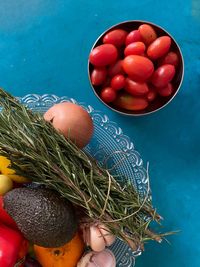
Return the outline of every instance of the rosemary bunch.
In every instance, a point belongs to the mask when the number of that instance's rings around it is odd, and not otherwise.
[[[9,158],[16,173],[22,175],[32,181],[42,184],[59,192],[61,196],[66,198],[76,206],[82,209],[87,216],[87,221],[105,223],[112,233],[128,243],[134,249],[143,246],[143,242],[150,239],[158,240],[160,243],[162,235],[156,234],[150,231],[149,227],[150,221],[155,221],[159,223],[160,216],[156,213],[148,199],[148,194],[144,200],[140,199],[138,194],[131,182],[127,182],[122,185],[105,169],[101,168],[97,163],[81,150],[76,147],[73,143],[65,139],[64,136],[54,129],[52,125],[44,120],[41,114],[34,113],[20,103],[12,96],[0,88],[0,103],[2,110],[0,113],[0,154]]]

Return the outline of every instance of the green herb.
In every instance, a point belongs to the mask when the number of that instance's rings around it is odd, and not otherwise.
[[[138,193],[130,181],[122,185],[118,183],[116,179],[106,169],[102,168],[84,152],[76,147],[70,140],[66,140],[64,136],[54,129],[52,125],[44,120],[41,114],[34,113],[1,88],[0,91],[0,104],[2,107],[2,112],[0,112],[0,154],[9,158],[12,163],[12,167],[17,173],[26,177],[32,181],[42,184],[59,192],[61,196],[66,198],[76,206],[82,209],[86,217],[81,220],[87,222],[101,222],[106,224],[110,231],[129,244],[132,249],[143,248],[143,242],[149,240],[155,240],[161,243],[162,237],[166,234],[155,234],[149,229],[149,225],[153,220],[159,223],[160,217],[153,208],[149,200],[149,190],[145,199],[141,200]]]

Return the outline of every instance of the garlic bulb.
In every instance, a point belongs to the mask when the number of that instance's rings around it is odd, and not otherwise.
[[[106,249],[100,252],[96,252],[92,251],[84,255],[80,260],[77,265],[77,267],[116,267],[116,260],[114,255],[110,250]]]
[[[92,225],[84,227],[83,228],[83,238],[85,242],[88,246],[90,246],[93,251],[99,252],[105,249],[105,247],[109,246],[113,244],[115,240],[115,236],[109,232],[108,228],[105,225],[101,224],[94,224],[96,225]]]

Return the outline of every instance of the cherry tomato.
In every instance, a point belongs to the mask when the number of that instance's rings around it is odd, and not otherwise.
[[[103,38],[103,43],[108,44],[112,44],[116,46],[117,47],[119,47],[125,44],[126,37],[128,33],[124,30],[120,29],[115,29],[117,30],[113,30],[107,33]]]
[[[150,59],[154,60],[159,58],[163,56],[169,51],[171,44],[171,38],[168,36],[162,36],[158,38],[154,41],[154,42],[150,44],[147,50],[147,54]]]
[[[157,68],[153,74],[151,78],[151,80],[152,84],[156,87],[165,87],[173,78],[175,74],[175,68],[174,66],[169,64],[165,64]]]
[[[116,99],[114,103],[116,106],[127,110],[136,111],[143,110],[148,106],[148,102],[145,98],[141,97],[135,97],[128,93],[124,92],[120,94],[119,94]]]
[[[110,44],[104,44],[96,47],[92,50],[89,56],[89,59],[90,63],[94,65],[94,66],[101,67],[111,64],[115,62],[118,56],[118,52],[116,47],[114,45]]]
[[[130,32],[126,37],[125,45],[127,46],[128,45],[131,43],[135,42],[142,41],[142,38],[140,33],[139,30],[134,30]]]
[[[146,81],[152,74],[154,70],[154,66],[152,62],[152,61],[145,57],[137,55],[130,55],[126,57],[125,57],[122,64],[124,70],[130,77],[131,78],[136,81]]]
[[[108,70],[108,74],[111,78],[112,77],[118,74],[124,74],[124,71],[122,66],[122,62],[124,61],[121,60],[116,61],[114,64],[113,64],[109,66]]]
[[[104,83],[106,79],[107,71],[105,67],[100,67],[102,68],[98,67],[100,68],[96,68],[92,71],[91,76],[91,81],[92,85],[96,86],[100,85]]]
[[[102,90],[100,94],[101,99],[105,102],[108,103],[113,102],[116,98],[117,95],[115,90],[110,87],[107,87],[103,89]]]
[[[171,83],[168,83],[165,87],[159,88],[157,90],[160,95],[164,97],[166,97],[170,96],[173,92],[173,87]]]
[[[142,38],[143,42],[147,45],[151,44],[155,39],[156,41],[157,35],[155,31],[152,26],[151,26],[147,24],[143,24],[141,25],[140,25],[138,29]]]
[[[147,92],[147,100],[150,102],[154,101],[157,95],[157,93],[155,89],[151,89],[150,87],[148,94]]]
[[[146,48],[145,44],[142,42],[136,42],[132,43],[126,46],[125,50],[124,51],[125,56],[132,55],[142,55],[144,52]]]
[[[111,83],[111,87],[115,90],[119,90],[123,88],[124,88],[125,84],[125,77],[123,75],[119,74],[117,75],[116,75],[112,78]]]
[[[176,53],[172,51],[170,52],[168,52],[164,57],[160,59],[158,63],[159,65],[168,64],[175,65],[173,66],[177,67],[179,62],[179,58],[177,54],[178,53]]]
[[[147,94],[149,90],[147,84],[142,82],[143,83],[139,82],[136,82],[130,79],[131,78],[126,78],[126,81],[125,90],[132,95],[137,96],[141,96]]]

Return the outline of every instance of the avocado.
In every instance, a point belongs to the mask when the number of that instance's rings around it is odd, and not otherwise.
[[[15,221],[19,229],[23,234],[27,240],[39,246],[46,247],[58,247],[62,246],[72,239],[75,234],[77,230],[78,225],[74,210],[72,204],[66,199],[61,197],[59,194],[52,190],[44,188],[17,188],[10,191],[4,195],[3,200],[4,204],[4,208]]]

